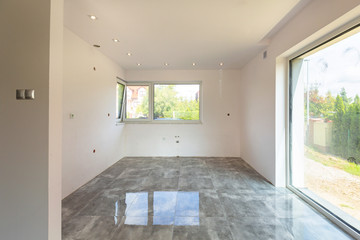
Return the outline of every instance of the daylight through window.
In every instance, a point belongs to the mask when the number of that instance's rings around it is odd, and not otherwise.
[[[179,122],[200,122],[201,118],[201,83],[153,83],[149,82],[145,83],[136,83],[132,82],[125,85],[126,92],[125,99],[125,115],[124,120],[131,122]],[[120,90],[120,86],[118,86],[118,93]],[[120,103],[118,97],[118,106]]]
[[[199,84],[154,84],[154,120],[200,120],[200,115],[199,94],[200,88]]]
[[[123,108],[123,104],[125,88],[125,84],[118,82],[117,81],[116,94],[117,92],[116,99],[116,117],[117,119],[121,119],[122,117]]]
[[[147,85],[131,85],[126,87],[126,119],[148,119],[149,117],[149,86]]]
[[[360,28],[355,28],[322,45],[291,60],[290,101],[290,185],[329,211],[335,216],[354,229],[360,229],[360,97]]]

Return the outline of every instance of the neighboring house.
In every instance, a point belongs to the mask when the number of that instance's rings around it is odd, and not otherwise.
[[[128,119],[129,118],[137,118],[146,117],[141,113],[137,113],[137,109],[138,107],[142,102],[145,96],[146,96],[147,90],[144,86],[128,86],[127,89],[127,103],[126,107],[127,111],[126,111]]]

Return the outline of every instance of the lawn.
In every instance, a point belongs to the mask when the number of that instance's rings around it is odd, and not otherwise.
[[[309,147],[305,147],[305,157],[306,157],[322,164],[326,166],[337,168],[356,176],[360,176],[360,165],[356,165],[355,163],[348,162],[347,160],[331,155],[324,154],[317,151]]]

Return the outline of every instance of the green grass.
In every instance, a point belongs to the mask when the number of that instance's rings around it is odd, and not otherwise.
[[[305,147],[305,157],[306,157],[322,164],[326,166],[337,168],[356,176],[360,176],[360,165],[356,165],[355,163],[348,162],[347,160],[337,157],[331,155],[327,155],[319,152],[311,148],[307,147]]]

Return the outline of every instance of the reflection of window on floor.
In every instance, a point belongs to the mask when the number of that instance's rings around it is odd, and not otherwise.
[[[290,117],[291,121],[290,138],[291,153],[290,170],[290,185],[298,190],[303,194],[315,201],[346,222],[350,228],[360,229],[360,97],[360,28],[355,28],[339,37],[295,58],[290,61],[291,69],[290,92]]]
[[[148,193],[146,192],[141,192],[137,193],[126,193],[126,198],[125,202],[126,204],[126,208],[125,212],[126,216],[125,224],[130,225],[147,225],[148,221]]]
[[[141,225],[145,226],[148,225],[148,217],[153,212],[153,225],[171,225],[182,226],[199,225],[199,192],[184,192],[158,191],[153,193],[153,199],[149,199],[147,192],[126,193],[126,197],[125,202],[126,206],[125,215],[125,224],[130,225]],[[115,204],[115,216],[118,216],[120,211],[118,203],[117,201]],[[153,206],[149,205],[149,202],[153,202]],[[150,210],[152,206],[152,212]]]

